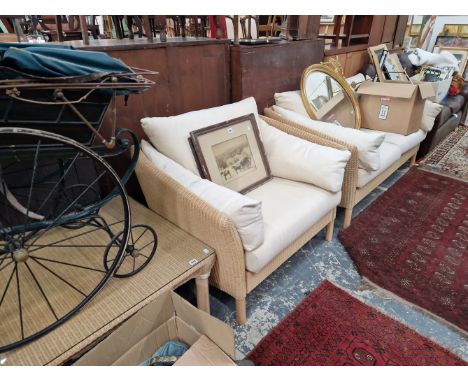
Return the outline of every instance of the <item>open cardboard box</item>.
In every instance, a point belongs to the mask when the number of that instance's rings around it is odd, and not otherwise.
[[[423,82],[416,84],[399,82],[395,81],[389,82],[373,82],[367,81],[361,83],[357,91],[359,95],[359,104],[361,112],[361,126],[370,129],[406,135],[416,132],[420,128],[422,116],[424,108],[425,100],[435,96],[435,90],[431,82]]]
[[[169,292],[162,295],[144,307],[126,321],[102,341],[76,361],[73,365],[138,365],[153,355],[156,350],[169,340],[178,340],[190,345],[189,349],[174,365],[236,365],[233,361],[235,352],[234,337],[233,330],[226,324],[195,307],[174,292]]]

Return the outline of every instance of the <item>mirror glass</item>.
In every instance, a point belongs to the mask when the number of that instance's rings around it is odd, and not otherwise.
[[[314,119],[335,124],[346,127],[355,128],[360,128],[360,118],[356,114],[358,106],[353,94],[352,90],[346,82],[344,78],[338,80],[338,74],[335,76],[328,67],[324,72],[320,68],[311,70],[312,66],[304,72],[301,85],[301,91],[303,102],[310,117]]]

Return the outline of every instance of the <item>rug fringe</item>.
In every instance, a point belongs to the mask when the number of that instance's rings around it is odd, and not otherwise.
[[[432,312],[413,303],[405,299],[386,289],[381,287],[370,280],[366,277],[362,277],[363,281],[383,294],[387,296],[391,299],[394,299],[404,304],[409,305],[413,309],[423,313],[427,315],[433,319],[449,327],[455,332],[461,336],[466,338],[468,341],[468,332]]]

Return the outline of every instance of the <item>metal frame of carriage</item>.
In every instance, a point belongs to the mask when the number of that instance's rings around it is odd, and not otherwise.
[[[45,335],[75,314],[94,297],[111,277],[129,277],[143,269],[154,256],[157,246],[157,235],[150,226],[131,224],[131,211],[124,186],[134,171],[139,154],[139,141],[133,132],[117,128],[116,99],[122,89],[140,93],[155,84],[144,76],[158,73],[132,68],[132,73],[113,73],[108,75],[61,78],[30,78],[0,81],[0,323],[6,322],[18,333],[0,341],[0,353],[7,352]],[[133,146],[133,155],[125,172],[120,178],[105,159],[125,154]],[[121,219],[110,223],[99,214],[100,210],[112,201],[119,208]],[[102,235],[104,231],[109,242],[104,246],[86,244],[81,247],[80,240],[87,235]],[[60,300],[60,294],[50,290],[50,283],[69,289],[77,295],[76,301]],[[76,287],[73,271],[89,273],[89,290]],[[37,311],[51,316],[50,320],[32,329],[27,328],[35,325],[29,317]],[[26,313],[27,295],[34,292],[39,306],[35,311]],[[110,104],[111,131],[106,134],[100,129]],[[78,256],[70,257],[67,253],[81,251],[84,264],[77,264]],[[55,233],[63,235],[63,239],[44,242]],[[146,240],[146,255],[143,255],[142,238]],[[88,173],[85,181],[80,178],[80,171]],[[96,255],[91,254],[96,247]]]

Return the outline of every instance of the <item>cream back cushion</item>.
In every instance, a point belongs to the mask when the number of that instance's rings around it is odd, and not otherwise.
[[[259,247],[264,242],[264,225],[261,202],[199,177],[172,160],[157,151],[151,144],[142,139],[141,146],[143,154],[158,168],[173,179],[182,186],[197,196],[222,213],[228,216],[234,223],[241,239],[243,246],[246,251],[251,251]]]
[[[344,174],[345,167],[351,155],[349,151],[337,149],[319,145],[288,134],[277,129],[262,120],[259,127],[262,140],[270,167],[273,176],[308,183],[335,193],[341,190]]]
[[[429,100],[427,100],[426,99],[421,122],[421,129],[425,131],[426,132],[430,132],[432,129],[436,118],[443,108],[443,105],[433,102]]]
[[[305,116],[308,117],[308,113],[304,106],[301,96],[301,94],[299,90],[295,91],[290,91],[279,93],[275,93],[274,96],[275,100],[275,104],[287,110],[290,110]]]
[[[156,149],[166,156],[170,158],[195,174],[200,175],[192,152],[188,140],[190,132],[235,118],[252,113],[256,116],[258,125],[258,112],[256,103],[253,97],[234,103],[217,107],[190,112],[175,116],[167,117],[152,117],[142,118],[141,123],[144,131]]]
[[[361,131],[357,129],[347,128],[330,123],[313,120],[309,117],[306,117],[299,114],[274,105],[272,109],[283,118],[318,132],[323,133],[347,143],[351,144],[357,147],[358,151],[359,167],[368,170],[378,170],[380,166],[380,158],[377,150],[385,139],[385,134],[380,132],[368,131]]]

